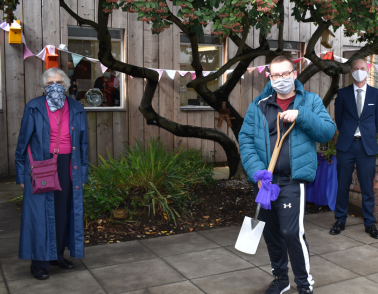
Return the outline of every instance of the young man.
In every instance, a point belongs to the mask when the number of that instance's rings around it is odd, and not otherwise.
[[[335,211],[336,222],[330,231],[330,235],[336,235],[345,229],[349,199],[349,187],[351,183],[353,170],[356,163],[357,174],[361,189],[365,231],[373,238],[378,239],[378,231],[375,225],[374,209],[375,205],[374,191],[373,188],[375,173],[376,155],[378,151],[376,136],[378,128],[378,90],[366,84],[368,72],[367,62],[362,59],[356,59],[352,65],[351,72],[354,82],[353,84],[345,88],[338,90],[337,97],[335,100],[335,118],[337,126],[339,130],[339,137],[336,145],[337,153],[337,172],[339,185],[338,187]]]
[[[325,108],[321,99],[318,95],[304,91],[302,84],[296,80],[297,74],[293,61],[285,56],[280,56],[273,59],[270,65],[270,80],[260,95],[250,105],[239,135],[240,152],[243,166],[247,173],[249,179],[252,183],[255,171],[267,169],[277,136],[276,120],[278,112],[282,112],[280,124],[280,129],[282,134],[290,127],[292,122],[296,122],[294,128],[284,142],[273,173],[273,183],[278,184],[281,190],[277,200],[273,202],[271,210],[261,209],[259,219],[265,222],[265,226],[263,234],[267,245],[275,279],[269,286],[265,294],[280,294],[289,290],[290,286],[288,278],[288,252],[297,285],[298,294],[312,293],[314,282],[310,274],[309,251],[304,232],[305,194],[305,184],[314,180],[316,173],[317,165],[316,142],[328,142],[334,135],[336,127]],[[257,196],[257,186],[261,188],[261,181],[253,186]]]

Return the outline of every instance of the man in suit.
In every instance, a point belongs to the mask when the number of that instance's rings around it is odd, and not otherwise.
[[[330,231],[330,235],[336,235],[345,229],[348,208],[349,196],[349,189],[355,164],[356,164],[357,174],[361,189],[365,231],[373,238],[378,239],[378,231],[374,224],[376,220],[373,213],[375,202],[373,187],[375,172],[376,154],[378,153],[378,149],[376,136],[378,128],[378,90],[366,84],[368,71],[367,62],[361,58],[352,63],[351,72],[354,80],[353,84],[345,88],[338,90],[335,102],[335,118],[339,134],[336,146],[337,152],[338,189],[336,202],[335,215],[336,221]]]

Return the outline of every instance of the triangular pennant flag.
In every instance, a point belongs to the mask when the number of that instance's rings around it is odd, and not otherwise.
[[[251,67],[253,68],[247,68],[248,72],[250,73],[255,69],[257,68],[255,67]]]
[[[64,51],[68,51],[68,49],[66,45],[64,44],[60,44],[58,48],[58,50]]]
[[[36,55],[37,57],[44,61],[45,61],[46,51],[46,47],[45,47],[37,54]]]
[[[162,75],[164,71],[165,70],[155,70],[158,72],[159,76],[159,82],[160,80]]]
[[[171,79],[174,79],[176,72],[176,70],[166,70],[166,72]]]
[[[100,63],[102,72],[103,74],[108,68],[107,67]]]
[[[189,72],[185,71],[178,71],[178,73],[182,76],[184,76]]]
[[[50,55],[55,55],[55,46],[53,45],[48,45],[46,46],[48,51]]]
[[[24,51],[23,58],[24,60],[29,57],[32,56],[34,56],[34,54],[30,51],[26,45],[25,43],[24,47]]]
[[[83,58],[84,56],[73,53],[71,54],[72,56],[72,58],[75,69],[77,65],[79,62],[80,64],[80,62]]]
[[[191,72],[192,81],[193,80],[197,77],[196,76],[195,72]]]
[[[130,75],[130,79],[133,79],[133,76]]]
[[[83,56],[84,57],[88,60],[93,63],[96,63],[100,61],[96,59]]]
[[[266,76],[267,78],[270,74],[267,70],[265,74],[266,74]]]
[[[203,71],[203,75],[204,77],[208,76],[211,72],[212,71]]]
[[[304,58],[300,58],[298,59],[293,60],[294,64],[296,64]]]
[[[5,31],[9,31],[9,24],[8,23],[4,21],[4,23],[3,21],[0,25],[0,28],[4,30]]]
[[[311,62],[312,61],[306,58],[305,59],[305,63],[307,67]]]
[[[244,79],[244,75],[242,75],[241,78]]]
[[[265,65],[263,66],[258,67],[258,70],[260,74],[264,69],[265,69]]]
[[[227,75],[234,71],[234,69],[230,70],[226,70],[226,73]]]
[[[370,69],[372,65],[371,63],[367,63],[368,69]]]

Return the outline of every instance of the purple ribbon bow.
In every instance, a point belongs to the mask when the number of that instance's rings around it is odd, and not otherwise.
[[[279,186],[276,184],[271,184],[273,177],[272,173],[266,170],[259,170],[253,175],[254,181],[257,183],[260,179],[262,183],[262,185],[255,200],[258,203],[260,203],[262,208],[271,210],[271,201],[275,201],[278,197],[280,190]]]

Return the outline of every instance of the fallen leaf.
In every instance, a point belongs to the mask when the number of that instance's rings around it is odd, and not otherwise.
[[[168,232],[166,231],[161,231],[161,233],[165,234],[166,233]]]
[[[150,232],[145,232],[145,234],[150,234]]]
[[[98,219],[97,222],[99,224],[101,224],[103,220],[102,219]]]
[[[208,219],[210,217],[208,216],[203,216],[204,219]]]
[[[89,243],[91,241],[87,240],[86,239],[85,243]]]
[[[193,228],[190,228],[190,232],[194,231],[193,230]]]

